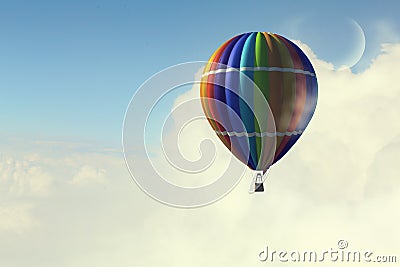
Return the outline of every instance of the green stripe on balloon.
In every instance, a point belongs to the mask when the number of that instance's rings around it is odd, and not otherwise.
[[[269,77],[268,72],[262,71],[254,71],[254,83],[262,93],[265,99],[259,99],[255,97],[254,100],[254,110],[256,113],[261,115],[265,110],[265,102],[269,97]],[[257,34],[255,46],[255,67],[268,67],[268,49],[267,45],[266,40],[263,34],[259,32]],[[260,160],[262,151],[262,137],[256,137],[256,142],[257,160],[260,164]],[[261,132],[260,123],[255,120],[255,126],[256,132]],[[259,118],[266,118],[263,116],[259,116]]]

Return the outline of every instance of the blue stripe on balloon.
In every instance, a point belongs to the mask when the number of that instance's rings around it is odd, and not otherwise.
[[[229,121],[231,121],[232,131],[237,132],[242,132],[246,131],[243,122],[240,121],[240,114],[239,93],[240,75],[239,71],[234,71],[226,73],[226,88],[225,92],[226,96],[226,102],[228,106],[232,108],[232,110],[228,110]],[[238,68],[240,67],[241,53],[246,40],[250,34],[245,34],[239,39],[233,48],[230,55],[227,65],[229,67]],[[232,146],[242,155],[242,158],[248,159],[250,154],[250,149],[247,136],[236,136],[231,138],[232,142]]]
[[[225,80],[226,72],[220,72],[215,74],[214,85],[214,99],[221,101],[222,102],[217,101],[215,105],[216,107],[216,118],[219,123],[224,127],[226,131],[231,131],[231,127],[229,119],[226,111],[226,107],[222,104],[226,104],[225,89],[224,84],[225,86]],[[222,69],[226,68],[226,64],[228,63],[229,56],[233,47],[240,38],[240,36],[237,36],[226,46],[220,57],[218,61],[221,65],[218,66],[217,69]]]
[[[243,74],[240,75],[240,86],[239,95],[242,99],[239,100],[240,112],[241,118],[245,125],[247,132],[254,132],[255,130],[253,108],[254,110],[254,88],[249,88],[249,77],[252,81],[254,78],[254,71],[243,71]],[[257,33],[253,32],[247,39],[243,47],[240,64],[240,67],[253,67],[255,59],[255,42]],[[257,152],[256,145],[256,137],[249,137],[248,140],[250,147],[250,155],[248,163],[248,166],[254,170],[257,168],[258,162]],[[250,107],[246,104],[243,98],[247,100]]]

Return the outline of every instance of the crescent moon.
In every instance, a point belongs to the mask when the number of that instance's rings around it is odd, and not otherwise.
[[[349,57],[345,60],[346,64],[345,65],[350,68],[354,66],[359,62],[362,57],[364,53],[366,44],[366,40],[364,31],[359,23],[353,19],[349,19],[350,24],[351,23],[354,33],[355,33],[354,38],[355,39],[354,46],[349,54]]]

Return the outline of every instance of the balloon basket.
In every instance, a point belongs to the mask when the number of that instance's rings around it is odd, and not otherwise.
[[[262,180],[263,173],[261,172],[257,172],[254,181],[254,192],[264,192],[263,179]]]
[[[264,190],[263,183],[255,183],[255,192],[264,192]]]

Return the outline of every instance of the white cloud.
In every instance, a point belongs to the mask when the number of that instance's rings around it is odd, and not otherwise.
[[[38,225],[37,221],[32,215],[32,204],[24,204],[8,202],[2,203],[0,205],[0,235],[5,232],[13,232],[21,235]]]
[[[180,265],[200,266],[209,264],[237,266],[261,264],[256,261],[257,249],[267,244],[283,249],[306,249],[313,248],[321,250],[336,246],[336,242],[342,238],[347,239],[352,249],[365,249],[388,254],[398,252],[398,244],[394,241],[400,239],[400,232],[396,226],[400,221],[400,217],[395,211],[400,202],[397,160],[400,155],[400,125],[397,118],[400,113],[400,87],[396,81],[395,74],[400,58],[400,44],[382,45],[382,52],[364,72],[356,74],[347,69],[335,70],[332,64],[319,60],[309,47],[297,41],[312,61],[317,73],[319,84],[319,98],[316,113],[304,135],[288,154],[272,168],[264,195],[251,196],[247,194],[247,187],[253,175],[248,171],[242,182],[230,195],[213,206],[191,212],[174,213],[180,220],[169,216],[170,210],[160,211],[149,220],[153,235],[161,243],[170,243],[172,237],[174,246],[169,246],[164,253],[160,252],[160,259],[166,257],[172,260],[172,255],[188,244],[193,244],[186,235],[196,242],[191,249],[185,249],[186,254],[180,258]],[[181,153],[191,160],[200,156],[197,147],[202,139],[199,135],[209,135],[210,126],[204,123],[187,132],[180,140]],[[189,99],[198,98],[198,86],[176,100],[175,106]],[[221,170],[228,154],[218,153],[215,163]],[[199,256],[198,250],[209,256],[194,263],[190,260]],[[162,264],[158,259],[146,258],[150,264]],[[158,227],[158,218],[163,218],[163,227]],[[217,139],[216,148],[225,148]],[[164,238],[165,231],[173,231]],[[205,228],[197,220],[209,226]],[[320,266],[332,266],[328,262]],[[213,249],[205,249],[209,245]]]
[[[89,149],[87,144],[82,146],[72,143],[44,142],[25,142],[25,150],[2,149],[0,156],[0,235],[15,233],[21,235],[29,235],[31,231],[45,227],[42,223],[41,216],[36,213],[50,201],[57,199],[58,195],[69,194],[79,191],[80,186],[106,185],[108,181],[107,172],[116,173],[115,169],[120,169],[123,164],[122,158],[116,157],[115,153],[93,148]]]
[[[321,170],[326,164],[328,168],[325,173],[320,173],[320,177],[328,177],[340,173],[338,178],[331,177],[337,181],[343,181],[356,187],[346,197],[351,198],[361,193],[362,185],[367,182],[370,167],[374,162],[382,149],[400,136],[400,126],[397,122],[400,111],[400,88],[393,75],[393,71],[397,68],[400,57],[400,45],[384,45],[380,56],[376,58],[370,67],[363,73],[355,74],[348,71],[335,71],[310,53],[308,48],[300,44],[313,59],[313,63],[317,71],[319,84],[319,97],[317,109],[309,128],[298,145],[287,157],[292,158],[297,156],[296,160],[301,160],[305,157],[313,158],[317,172]],[[321,162],[321,158],[328,160],[328,162]],[[315,180],[322,178],[315,176]],[[339,188],[333,192],[339,192]],[[390,166],[390,162],[386,163]]]
[[[71,183],[71,184],[80,185],[90,184],[97,183],[103,183],[105,182],[105,178],[106,170],[102,168],[96,168],[92,166],[88,165],[83,165],[79,170],[76,175],[72,178]]]
[[[38,156],[37,154],[30,154],[22,159],[18,159],[8,156],[4,156],[0,158],[0,177],[1,191],[5,194],[10,194],[16,196],[44,196],[48,194],[53,180],[50,174],[45,171],[42,165],[40,167]]]

